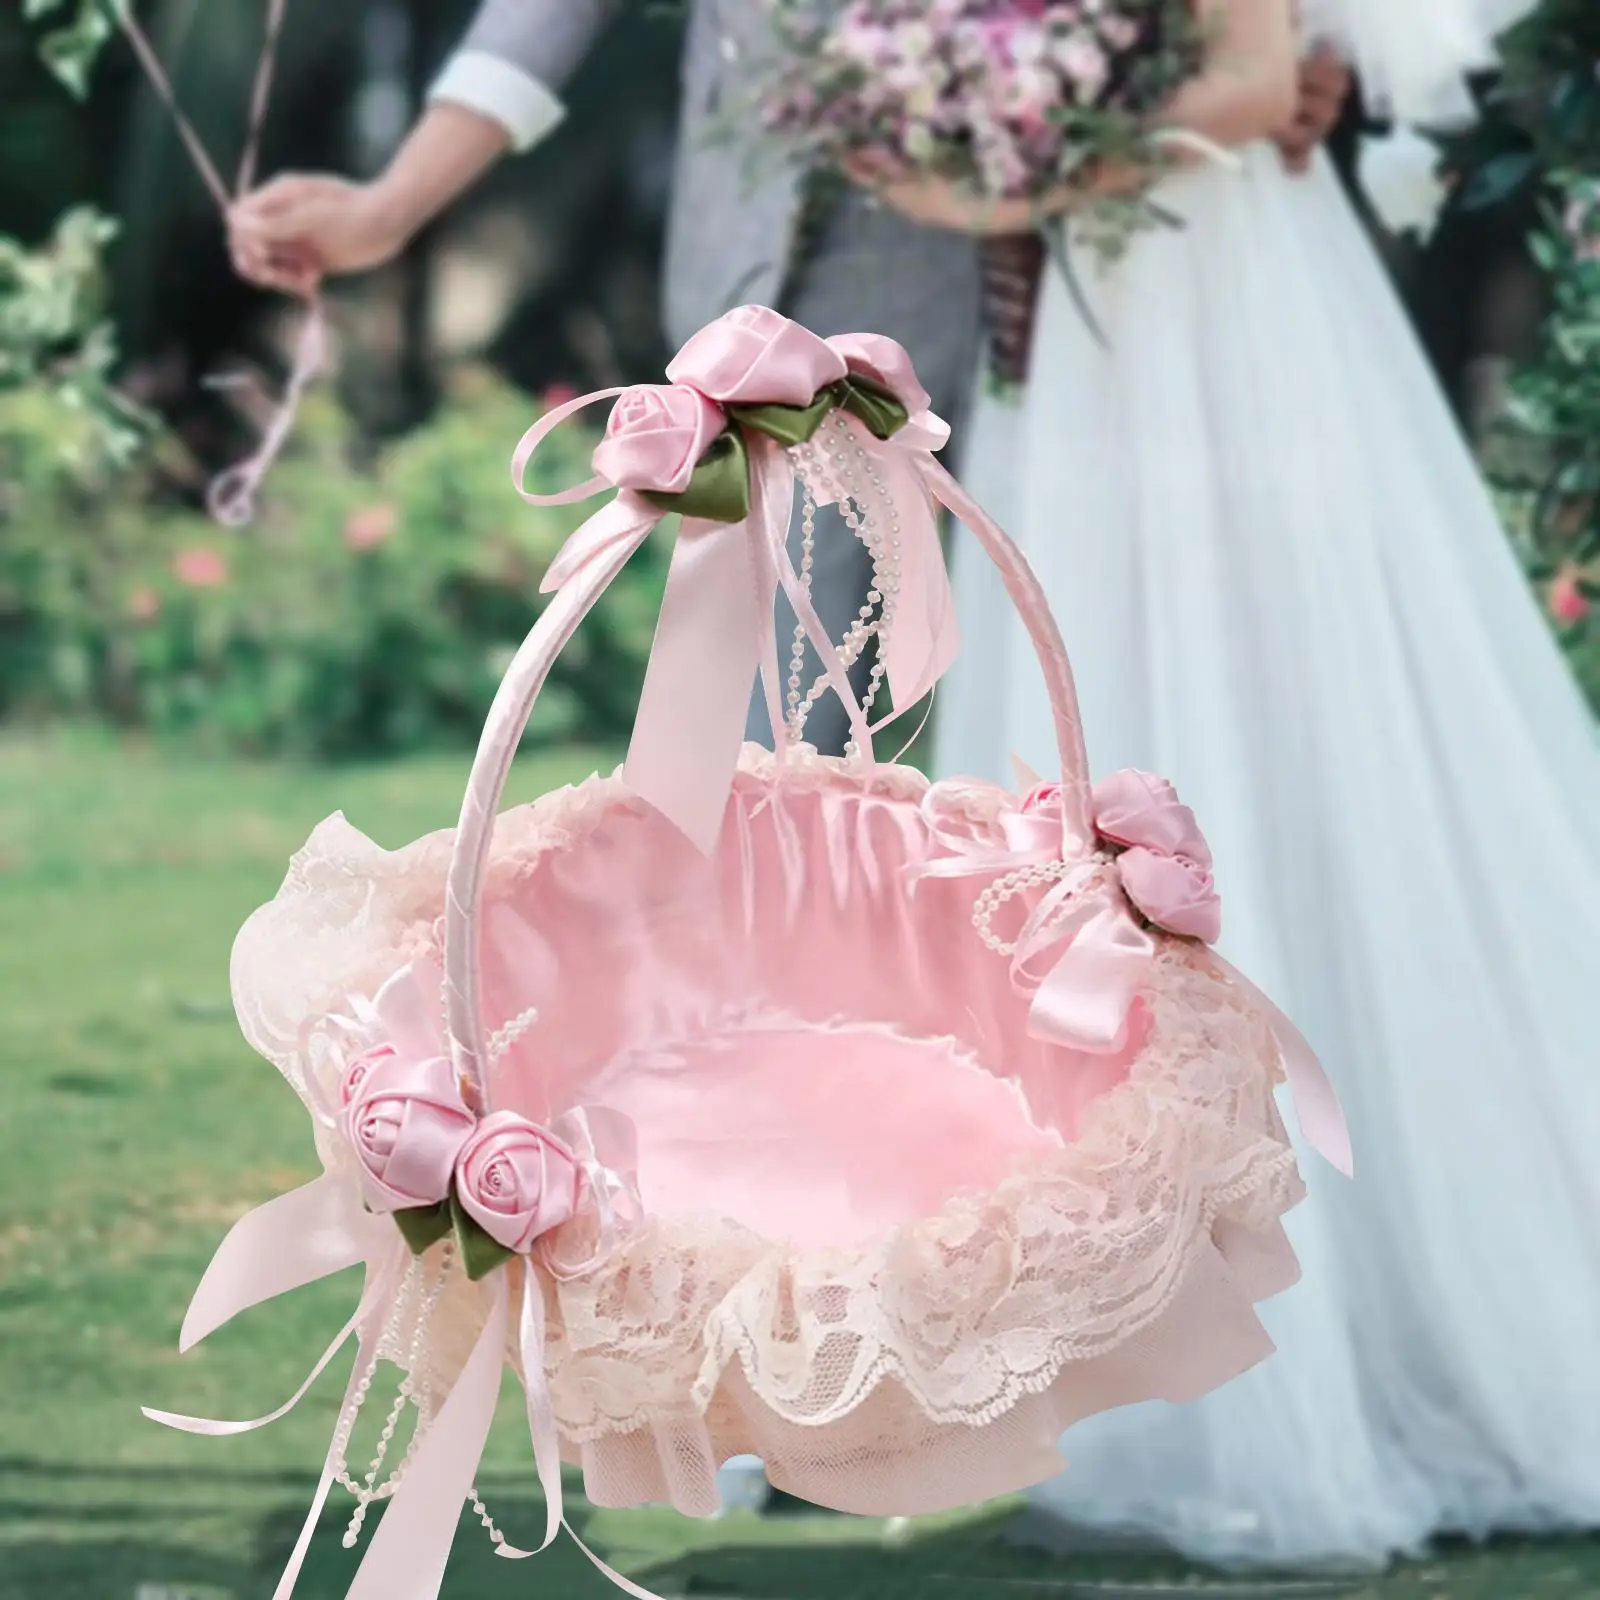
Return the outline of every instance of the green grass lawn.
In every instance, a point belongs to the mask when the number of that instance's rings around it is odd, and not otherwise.
[[[384,769],[320,772],[174,761],[88,737],[0,740],[0,1339],[0,1600],[266,1600],[299,1525],[343,1385],[335,1374],[281,1425],[235,1441],[193,1440],[142,1421],[141,1403],[214,1415],[259,1415],[286,1398],[353,1302],[350,1280],[318,1286],[253,1314],[180,1361],[174,1348],[182,1309],[223,1230],[242,1211],[315,1173],[306,1117],[291,1092],[241,1044],[227,1006],[227,962],[232,935],[249,911],[274,893],[288,857],[318,820],[337,808],[386,846],[453,822],[466,764],[459,758],[423,759]],[[669,1512],[596,1513],[579,1503],[574,1520],[603,1554],[663,1593],[745,1596],[747,1600],[973,1600],[1007,1594],[1146,1593],[1152,1579],[1203,1593],[1211,1581],[1157,1558],[1040,1555],[1007,1542],[1010,1505],[914,1524],[906,1544],[886,1546],[880,1524],[805,1512],[694,1525]],[[1349,1591],[1370,1600],[1563,1600],[1600,1595],[1600,1547],[1576,1544],[1456,1552]],[[529,1568],[494,1560],[481,1533],[465,1528],[445,1592],[449,1600],[535,1593],[553,1600],[614,1594],[566,1541]],[[511,1539],[525,1543],[542,1522],[513,1405],[497,1433],[482,1482]],[[345,1511],[333,1508],[298,1593],[305,1600],[340,1600],[355,1563],[338,1541]],[[608,763],[571,753],[524,762],[512,782],[514,800]]]

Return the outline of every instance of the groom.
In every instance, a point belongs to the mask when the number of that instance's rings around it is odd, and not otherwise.
[[[747,152],[762,135],[753,127],[743,139],[726,137],[726,119],[739,114],[752,69],[772,53],[772,29],[759,0],[691,0],[683,69],[683,110],[665,265],[664,302],[667,332],[676,345],[738,303],[770,304],[821,335],[862,330],[888,335],[907,347],[936,410],[958,428],[990,333],[997,362],[1019,374],[1043,255],[1024,241],[992,241],[918,224],[852,187],[816,204],[801,173],[781,166],[753,184]],[[462,43],[431,91],[432,103],[464,108],[500,123],[514,149],[527,149],[551,132],[563,117],[558,94],[624,0],[484,0]],[[821,619],[836,638],[849,626],[871,584],[871,564],[860,542],[836,527],[818,528],[812,591]],[[1287,162],[1301,167],[1338,119],[1350,78],[1339,62],[1317,56],[1304,67],[1300,114],[1279,140]],[[834,695],[824,695],[810,713],[805,736],[821,750],[836,753],[846,740],[846,718]],[[764,698],[754,696],[748,733],[757,742],[771,741]],[[794,618],[780,617],[780,638],[787,637]]]

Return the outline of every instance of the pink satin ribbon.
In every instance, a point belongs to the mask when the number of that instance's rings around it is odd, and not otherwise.
[[[515,1263],[489,1280],[490,1314],[463,1371],[420,1441],[349,1592],[349,1600],[436,1600],[463,1505],[470,1496],[497,1404],[513,1314],[533,1452],[548,1510],[543,1551],[566,1524],[563,1507],[559,1434],[546,1376],[543,1288],[525,1261]],[[223,1438],[264,1428],[291,1412],[353,1336],[361,1348],[339,1415],[344,1418],[390,1317],[409,1253],[390,1220],[366,1213],[352,1182],[327,1172],[322,1177],[251,1212],[230,1230],[204,1276],[185,1319],[180,1347],[185,1351],[246,1309],[364,1262],[368,1277],[358,1307],[291,1398],[268,1415],[246,1421],[216,1420],[145,1408],[146,1418],[181,1431]],[[578,1108],[557,1119],[552,1128],[575,1151],[583,1176],[578,1209],[594,1222],[594,1242],[580,1261],[555,1260],[547,1246],[539,1254],[551,1276],[573,1276],[593,1270],[625,1245],[645,1217],[635,1174],[636,1140],[629,1120],[602,1108]],[[335,1436],[305,1523],[274,1598],[290,1600],[317,1523],[342,1465]],[[642,1600],[658,1598],[615,1571],[572,1535],[587,1558],[618,1587]],[[387,988],[392,995],[412,987],[409,970]],[[497,1553],[516,1560],[534,1554],[505,1545]]]
[[[788,452],[764,434],[747,434],[751,481],[751,514],[737,525],[685,519],[676,541],[624,775],[631,787],[679,828],[704,854],[713,851],[742,747],[752,683],[763,683],[780,766],[787,750],[773,610],[778,590],[787,597],[848,717],[855,746],[870,765],[873,733],[891,718],[871,724],[853,690],[839,647],[828,635],[788,552],[796,472]],[[913,460],[944,437],[936,418],[919,417],[895,439],[882,442],[848,418],[902,516],[900,606],[882,644],[896,704],[905,708],[923,697],[950,665],[960,647],[934,504]],[[558,591],[601,558],[638,549],[665,514],[640,494],[621,489],[564,546],[544,577],[544,592]],[[513,455],[513,478],[520,495],[533,506],[570,505],[612,487],[601,475],[553,494],[533,494],[523,485],[527,469],[542,440],[576,412],[625,392],[613,389],[574,399],[544,415],[524,437]]]
[[[247,137],[231,193],[179,102],[171,80],[127,0],[119,0],[110,7],[152,88],[167,110],[201,180],[225,218],[236,196],[243,196],[253,186],[288,0],[268,0],[265,34],[253,81]],[[230,527],[244,526],[254,519],[261,485],[290,437],[305,393],[325,365],[327,349],[326,313],[321,295],[314,290],[305,293],[306,309],[283,395],[275,405],[256,449],[241,463],[219,475],[207,489],[207,507],[216,520]]]

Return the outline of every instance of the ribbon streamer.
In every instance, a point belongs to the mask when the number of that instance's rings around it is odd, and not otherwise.
[[[165,107],[197,173],[224,218],[236,197],[242,197],[253,187],[280,46],[287,0],[268,0],[265,33],[254,76],[246,140],[231,192],[179,102],[170,77],[136,17],[132,0],[113,0],[110,8],[152,88]],[[206,504],[214,519],[227,526],[239,528],[254,520],[261,486],[292,433],[302,399],[326,363],[327,335],[325,307],[319,292],[311,288],[304,293],[306,308],[284,393],[275,406],[256,449],[242,462],[216,477],[207,489]]]
[[[741,750],[752,684],[764,684],[780,769],[787,753],[773,606],[782,591],[847,713],[858,759],[870,765],[873,733],[891,718],[872,724],[854,691],[841,652],[819,617],[788,550],[796,477],[788,444],[810,438],[829,414],[843,415],[901,514],[901,606],[881,645],[897,706],[908,707],[926,696],[960,649],[935,506],[914,462],[942,443],[947,431],[932,415],[916,416],[868,381],[854,377],[820,392],[811,406],[730,406],[748,476],[747,513],[731,523],[685,514],[675,546],[624,775],[631,788],[677,826],[705,854],[714,849]],[[692,486],[683,496],[648,495],[623,488],[568,539],[546,573],[542,590],[558,593],[602,559],[622,566],[670,510],[727,499],[720,477],[714,497]],[[570,505],[614,487],[602,475],[551,494],[529,492],[524,481],[534,453],[555,428],[579,411],[627,392],[613,388],[567,402],[539,419],[514,451],[512,473],[519,494],[533,506]],[[712,447],[696,475],[717,453]]]

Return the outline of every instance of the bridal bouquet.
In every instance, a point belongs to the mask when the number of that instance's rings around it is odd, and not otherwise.
[[[1203,65],[1205,37],[1190,0],[847,0],[769,0],[784,54],[758,90],[758,113],[765,128],[815,166],[888,182],[932,174],[970,188],[979,200],[1037,200],[1106,168],[1162,169],[1172,149],[1155,118],[1162,107]],[[1087,195],[1079,217],[1111,226],[1087,230],[1106,253],[1114,253],[1138,227],[1173,220],[1142,196],[1090,200]]]

